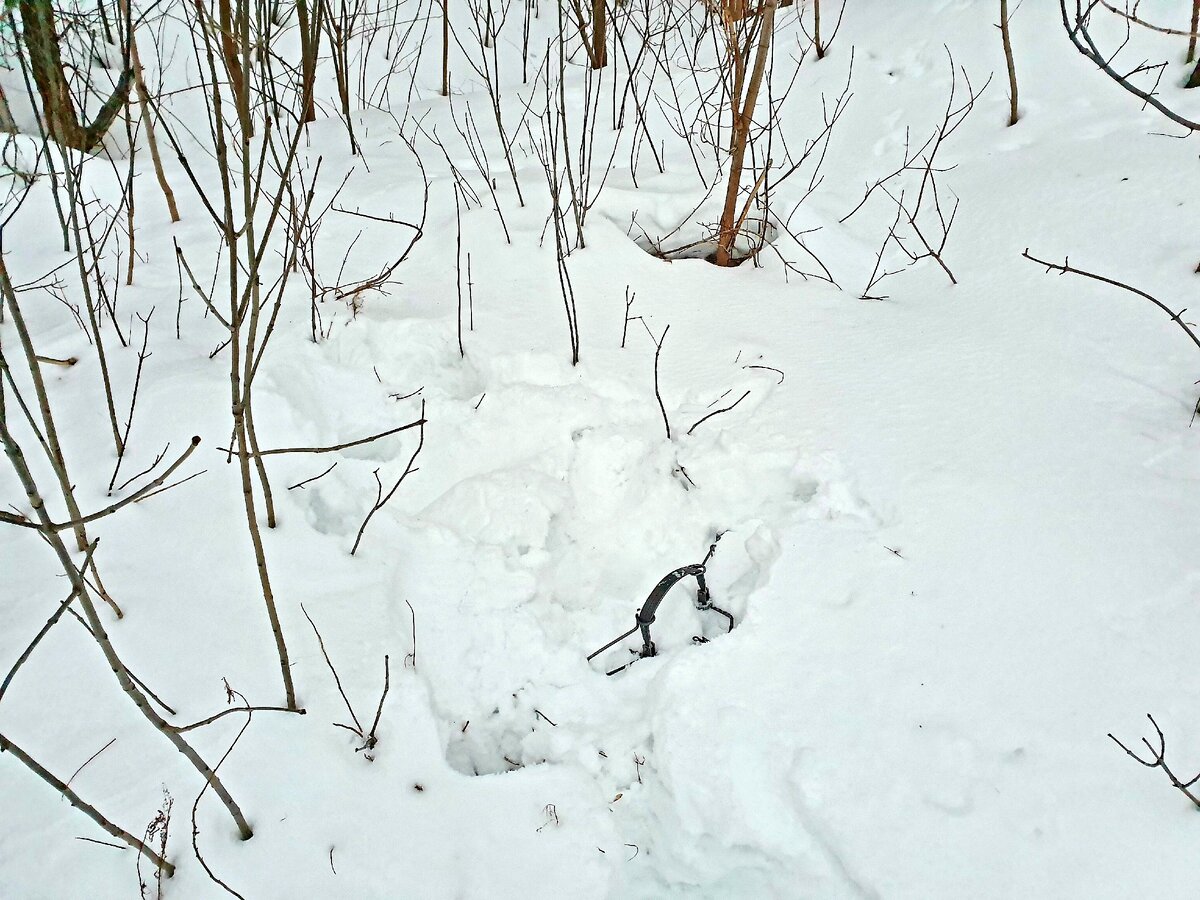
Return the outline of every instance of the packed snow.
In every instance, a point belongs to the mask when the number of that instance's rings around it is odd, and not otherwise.
[[[440,96],[440,6],[413,2],[409,16],[429,18],[418,68],[400,71],[380,108],[355,110],[356,156],[337,112],[330,61],[321,60],[319,110],[299,153],[322,208],[342,186],[316,240],[317,264],[330,284],[368,280],[405,248],[423,218],[422,236],[383,288],[323,299],[314,342],[308,287],[295,275],[254,387],[256,426],[264,447],[329,447],[426,418],[427,425],[330,453],[265,456],[279,522],[262,536],[303,714],[228,714],[188,738],[218,770],[255,828],[245,843],[210,789],[198,802],[195,843],[211,871],[243,897],[1194,898],[1200,815],[1161,771],[1137,765],[1107,735],[1145,754],[1152,712],[1180,777],[1200,771],[1200,682],[1191,643],[1200,626],[1200,572],[1190,558],[1200,537],[1200,429],[1191,428],[1200,356],[1178,325],[1137,295],[1025,260],[1021,252],[1117,278],[1181,310],[1195,291],[1200,180],[1194,138],[1115,84],[1070,45],[1056,3],[1030,0],[1011,13],[1022,118],[1007,128],[1007,82],[994,2],[850,0],[826,57],[801,56],[811,3],[778,11],[773,103],[795,73],[777,128],[794,149],[821,132],[822,110],[847,97],[810,195],[813,161],[773,200],[792,221],[752,263],[722,269],[689,252],[667,259],[646,250],[701,242],[720,212],[668,115],[674,101],[664,79],[650,129],[664,172],[644,145],[632,166],[633,115],[613,130],[609,74],[601,75],[591,210],[567,266],[577,308],[580,363],[572,365],[547,184],[531,131],[514,132],[558,25],[554,7],[542,4],[522,81],[520,3],[496,57],[523,205],[505,165],[488,92],[453,45],[450,100]],[[127,414],[147,315],[147,348],[120,481],[203,438],[177,477],[201,475],[89,525],[103,582],[126,616],[100,610],[121,658],[188,724],[227,708],[226,683],[256,706],[282,706],[280,674],[244,519],[238,465],[230,463],[228,336],[177,265],[176,243],[205,288],[225,278],[219,238],[182,166],[158,135],[183,220],[171,224],[146,152],[136,156],[137,267],[130,287],[114,248],[106,264],[127,346],[104,324],[118,418]],[[204,781],[128,702],[87,631],[64,616],[20,670],[0,704],[0,731],[58,776],[76,792],[138,837],[171,794],[168,898],[227,897],[195,857],[190,813]],[[0,897],[136,897],[136,852],[119,846],[9,754],[0,754]],[[100,510],[124,495],[107,487],[116,461],[95,347],[65,303],[32,289],[19,295],[39,354],[78,364],[42,367],[81,509]],[[896,207],[877,192],[853,218],[840,220],[943,119],[953,72],[959,103],[994,77],[938,155],[944,203],[959,203],[941,266],[928,258],[866,289]],[[42,141],[28,132],[5,149],[6,180],[38,177],[2,238],[7,268],[19,284],[57,268],[67,303],[82,304],[74,253],[64,253]],[[71,588],[35,530],[0,524],[0,670],[6,672]],[[162,102],[202,177],[213,178],[200,71],[180,16],[141,52],[170,97]],[[737,623],[697,607],[690,578],[666,595],[653,628],[658,655],[639,659],[637,634],[589,661],[587,656],[623,631],[664,574],[702,559],[720,534],[706,573],[713,602]],[[1157,96],[1184,115],[1200,116],[1200,92],[1184,91],[1186,39],[1135,28],[1128,58],[1169,59]],[[121,123],[84,167],[87,195],[119,204],[129,149]],[[7,415],[48,495],[54,479],[8,392]],[[389,685],[373,748],[335,724],[375,717],[387,656]],[[582,109],[587,66],[576,36],[566,74],[566,104]],[[1186,29],[1190,3],[1142,3],[1139,15]],[[0,73],[18,124],[34,126],[18,70]],[[33,397],[10,316],[0,338],[18,384]],[[470,110],[487,153],[491,187],[458,128]],[[19,481],[3,466],[0,504],[31,514]],[[351,548],[371,506],[411,461],[413,470]],[[1097,11],[1095,32],[1116,48],[1125,27]]]

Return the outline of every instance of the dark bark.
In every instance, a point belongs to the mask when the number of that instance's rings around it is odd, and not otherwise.
[[[126,65],[111,95],[101,108],[92,123],[87,125],[81,123],[65,72],[57,36],[53,9],[48,0],[22,0],[18,5],[21,16],[23,37],[28,51],[32,73],[40,97],[45,125],[49,137],[65,147],[89,151],[99,144],[118,113],[124,107],[133,79],[132,69]]]
[[[1193,88],[1200,87],[1200,63],[1197,64],[1185,84],[1185,88]]]

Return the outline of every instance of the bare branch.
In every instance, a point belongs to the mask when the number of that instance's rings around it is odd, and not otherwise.
[[[1092,0],[1085,11],[1080,0],[1076,0],[1074,22],[1072,22],[1067,9],[1067,0],[1059,0],[1063,26],[1076,49],[1125,90],[1135,96],[1173,121],[1190,131],[1200,130],[1200,123],[1176,113],[1156,98],[1153,93],[1142,90],[1131,83],[1126,76],[1119,74],[1111,64],[1111,57],[1105,58],[1090,35],[1087,27],[1091,12],[1098,0]]]
[[[1200,799],[1190,789],[1200,778],[1200,774],[1186,782],[1182,782],[1174,773],[1165,760],[1166,754],[1165,738],[1163,732],[1152,715],[1146,715],[1155,731],[1158,746],[1157,750],[1146,737],[1141,738],[1150,755],[1148,759],[1143,759],[1112,734],[1107,735],[1115,743],[1131,758],[1144,767],[1161,769],[1172,785],[1187,797],[1196,808],[1200,809]]]
[[[1200,349],[1200,339],[1192,329],[1181,317],[1185,309],[1175,312],[1158,299],[1146,292],[1120,281],[1070,266],[1069,259],[1065,259],[1063,264],[1056,264],[1036,257],[1030,254],[1027,247],[1022,253],[1023,257],[1046,267],[1048,271],[1056,271],[1062,274],[1074,274],[1120,288],[1148,300],[1160,309],[1185,332],[1194,344]]]
[[[690,436],[698,426],[704,422],[720,414],[730,411],[740,404],[752,391],[746,390],[735,402],[726,407],[714,411],[704,416],[690,427],[687,433]]]

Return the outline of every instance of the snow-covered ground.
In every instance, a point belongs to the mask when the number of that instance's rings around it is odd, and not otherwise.
[[[662,125],[665,175],[643,154],[635,184],[624,142],[568,265],[578,305],[581,364],[571,365],[543,172],[535,156],[516,153],[524,209],[501,162],[483,87],[461,65],[452,80],[457,117],[471,104],[487,142],[510,244],[438,91],[440,36],[431,28],[414,95],[356,119],[362,158],[349,156],[344,126],[330,112],[312,125],[303,156],[329,191],[350,171],[339,206],[410,221],[421,214],[422,175],[397,130],[413,141],[431,182],[426,230],[386,293],[322,305],[328,339],[312,342],[306,289],[290,294],[254,390],[258,432],[269,447],[334,445],[428,416],[418,467],[348,553],[381,479],[387,489],[416,449],[416,429],[332,454],[267,457],[280,523],[263,538],[304,717],[260,711],[219,770],[256,829],[244,843],[210,792],[199,803],[197,845],[211,869],[244,897],[1195,897],[1200,815],[1160,772],[1136,766],[1105,734],[1137,747],[1153,712],[1181,777],[1200,769],[1200,679],[1190,647],[1199,627],[1200,431],[1189,429],[1200,359],[1186,335],[1144,299],[1023,260],[1021,251],[1117,277],[1182,309],[1196,290],[1199,177],[1193,143],[1073,50],[1050,0],[1023,3],[1011,20],[1023,118],[1011,129],[995,3],[851,0],[827,58],[803,60],[779,127],[797,143],[819,131],[821,103],[842,93],[853,49],[852,97],[832,136],[820,183],[795,220],[840,287],[795,275],[774,254],[733,269],[648,255],[629,235],[629,221],[664,232],[685,221],[701,197],[689,149]],[[107,348],[122,417],[133,385],[143,315],[155,309],[130,443],[129,473],[197,433],[204,441],[181,474],[206,474],[90,526],[104,583],[127,614],[106,624],[126,663],[189,723],[225,708],[224,680],[256,705],[281,704],[280,677],[246,532],[237,467],[226,462],[230,425],[225,333],[177,274],[173,238],[206,283],[217,264],[215,235],[177,161],[165,159],[184,217],[171,225],[144,152],[138,158],[138,268],[118,303],[137,341]],[[70,785],[114,821],[138,834],[172,794],[169,898],[223,897],[192,854],[190,811],[203,782],[123,695],[85,629],[64,618],[20,671],[0,706],[0,730],[63,779],[113,739]],[[0,755],[0,897],[101,898],[137,895],[134,853],[75,839],[108,837],[8,755]],[[860,301],[893,209],[874,204],[841,225],[868,185],[900,163],[906,126],[923,135],[941,119],[950,87],[947,48],[977,88],[997,75],[942,151],[940,183],[962,200],[944,256],[957,285],[930,259],[884,281],[885,301]],[[82,509],[104,508],[114,459],[95,352],[64,306],[30,291],[24,302],[39,353],[80,363],[44,369]],[[8,669],[69,589],[35,532],[0,527],[0,670]],[[613,677],[635,640],[587,663],[587,655],[623,630],[663,574],[702,558],[715,534],[725,532],[707,571],[713,598],[737,623],[694,609],[690,580],[666,597],[653,630],[660,652]],[[322,266],[347,269],[363,279],[394,257],[411,235],[403,227],[331,213],[321,233]],[[46,178],[3,234],[8,269],[23,282],[65,262]],[[371,761],[335,723],[348,715],[301,604],[316,625],[359,718],[372,718],[390,659],[390,685]],[[1181,90],[1184,39],[1141,33],[1129,55],[1172,59],[1159,91],[1175,109],[1200,115],[1200,98]],[[189,735],[208,759],[219,760],[246,722],[234,714]],[[429,139],[434,132],[485,202],[457,217],[448,161]],[[459,354],[456,259],[470,255],[473,321]],[[88,164],[89,188],[116,202],[120,175],[102,157]],[[778,48],[799,46],[801,5],[780,12]],[[180,44],[164,85],[195,83],[194,61]],[[1157,2],[1139,14],[1185,27],[1188,4]],[[520,99],[519,25],[500,69]],[[27,512],[19,483],[4,469],[0,501]],[[205,114],[201,100],[185,92],[173,101],[179,117]],[[0,340],[15,361],[15,329],[6,319]],[[779,251],[800,266],[808,259],[784,240]],[[734,409],[690,426],[749,392]]]

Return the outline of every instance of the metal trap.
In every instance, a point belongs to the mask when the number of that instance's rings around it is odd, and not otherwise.
[[[723,533],[716,535],[705,557],[700,563],[684,566],[674,570],[662,578],[651,591],[635,617],[635,624],[631,629],[608,642],[587,657],[588,662],[620,643],[640,630],[643,646],[629,662],[606,673],[611,676],[627,668],[639,659],[658,655],[651,635],[650,626],[655,622],[657,609],[675,584],[689,576],[695,577],[698,587],[695,603],[697,609],[710,611],[724,617],[728,623],[727,633],[733,630],[734,620],[731,614],[713,603],[705,580],[706,566],[715,552]],[[698,643],[705,643],[706,639],[699,637],[692,639]]]

